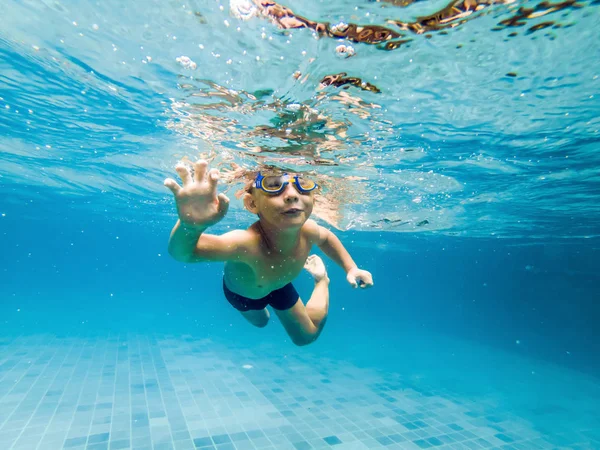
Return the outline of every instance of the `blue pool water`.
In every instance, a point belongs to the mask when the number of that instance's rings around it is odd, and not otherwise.
[[[11,1],[3,5],[0,51],[0,449],[355,449],[600,448],[600,302],[598,267],[600,260],[600,71],[599,2],[514,1],[453,3],[430,1],[290,1],[286,3],[230,1],[131,2]],[[253,328],[225,301],[221,290],[222,264],[180,264],[167,255],[168,236],[177,218],[172,196],[161,184],[179,160],[203,157],[224,171],[234,163],[250,171],[261,163],[313,174],[325,188],[315,219],[337,233],[360,267],[372,272],[376,285],[368,291],[352,290],[342,270],[325,258],[332,283],[329,321],[316,343],[295,347],[276,319],[263,329]],[[211,230],[216,233],[249,226],[253,219],[235,196],[241,180],[222,183],[232,202],[228,216]],[[305,272],[294,282],[303,299],[309,298],[313,282]]]

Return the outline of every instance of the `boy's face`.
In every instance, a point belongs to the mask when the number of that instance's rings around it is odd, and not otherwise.
[[[253,213],[258,214],[260,219],[281,229],[287,229],[300,228],[312,214],[314,202],[314,191],[307,192],[303,193],[298,190],[294,182],[291,180],[285,186],[282,191],[276,194],[268,193],[260,189],[254,188],[245,200],[245,204],[248,210]]]

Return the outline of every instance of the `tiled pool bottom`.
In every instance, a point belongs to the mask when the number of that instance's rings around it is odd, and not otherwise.
[[[204,339],[143,335],[100,338],[58,338],[43,335],[0,339],[0,449],[12,450],[191,449],[379,449],[466,449],[489,448],[524,449],[547,448],[600,448],[600,443],[590,430],[549,440],[523,418],[482,401],[468,401],[446,393],[425,390],[397,374],[385,374],[328,358],[317,360],[310,353],[290,352],[292,356],[273,358],[258,350],[233,348]]]

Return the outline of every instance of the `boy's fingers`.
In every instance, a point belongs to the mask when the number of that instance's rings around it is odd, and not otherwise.
[[[179,175],[181,179],[184,186],[190,183],[191,181],[191,175],[187,167],[180,163],[176,165],[175,169],[176,171]]]
[[[194,165],[194,177],[195,181],[200,182],[204,180],[206,174],[206,170],[208,166],[208,164],[206,160],[198,160]]]
[[[166,178],[168,179],[165,179],[163,184],[175,195],[177,195],[177,194],[181,188],[176,181],[170,178]]]
[[[212,192],[216,194],[217,186],[220,175],[219,170],[214,168],[209,171],[208,176],[208,182],[210,186]]]
[[[361,280],[361,288],[368,288],[373,286],[373,284],[372,277],[368,276],[370,277],[365,277],[365,281]]]
[[[354,276],[349,275],[348,277],[347,275],[347,280],[352,287],[354,288],[358,287],[357,286],[356,280]]]
[[[224,193],[220,193],[217,198],[219,202],[218,207],[219,216],[222,217],[227,213],[229,206],[229,199]]]

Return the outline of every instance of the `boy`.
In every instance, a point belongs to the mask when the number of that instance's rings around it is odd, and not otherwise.
[[[329,303],[329,279],[322,259],[309,253],[314,243],[346,271],[348,282],[354,287],[368,288],[373,285],[371,273],[358,268],[339,240],[333,233],[309,219],[313,208],[316,183],[299,175],[277,174],[258,174],[253,184],[242,197],[246,210],[258,215],[259,220],[245,230],[235,230],[219,236],[205,233],[206,229],[220,221],[228,211],[229,199],[222,193],[217,195],[217,185],[220,174],[217,169],[208,170],[208,162],[201,160],[193,164],[193,175],[183,163],[175,166],[183,185],[168,177],[163,184],[174,193],[179,219],[170,235],[169,252],[176,260],[183,262],[225,261],[223,284],[224,296],[249,322],[258,327],[266,326],[270,316],[266,306],[271,305],[295,345],[306,345],[317,339],[326,321]],[[292,283],[303,267],[314,277],[315,285],[310,300],[304,305]]]

